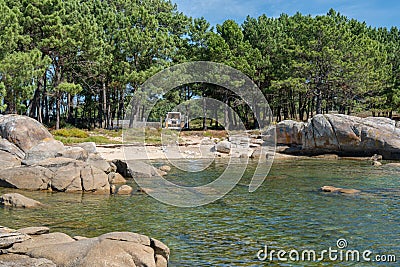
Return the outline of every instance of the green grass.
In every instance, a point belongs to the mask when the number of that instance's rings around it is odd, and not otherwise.
[[[89,133],[83,130],[75,128],[62,128],[64,129],[55,130],[51,132],[54,136],[69,138],[69,137],[82,138],[87,138],[89,137]]]
[[[117,137],[121,137],[122,135],[122,129],[117,130],[110,130],[99,128],[97,129],[95,129],[90,132],[91,135],[103,135],[109,137],[115,138]]]
[[[64,144],[68,145],[73,144],[87,142],[94,142],[97,144],[116,144],[121,142],[109,139],[111,138],[120,137],[122,133],[122,130],[117,131],[113,131],[102,129],[96,129],[90,132],[76,128],[62,128],[64,129],[55,130],[51,131],[55,139],[60,141]]]
[[[57,140],[62,142],[63,144],[68,145],[79,143],[90,142],[94,142],[97,144],[116,144],[120,143],[120,142],[113,140],[108,139],[107,137],[101,136],[89,136],[85,138],[71,137],[55,136],[54,138]]]

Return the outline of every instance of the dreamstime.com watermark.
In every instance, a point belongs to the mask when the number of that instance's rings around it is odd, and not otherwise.
[[[347,249],[348,245],[347,239],[337,239],[336,247],[330,247],[327,249],[317,251],[312,249],[298,250],[295,249],[287,250],[282,249],[278,250],[270,249],[266,243],[264,248],[257,252],[257,257],[259,261],[267,261],[271,262],[275,261],[280,262],[285,262],[289,261],[294,262],[317,262],[328,261],[351,262],[366,262],[389,263],[393,263],[397,262],[397,257],[393,254],[376,254],[370,250],[365,250]]]

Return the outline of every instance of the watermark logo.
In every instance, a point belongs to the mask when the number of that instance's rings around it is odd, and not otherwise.
[[[149,116],[157,109],[157,105],[169,91],[180,89],[185,92],[185,86],[189,87],[194,84],[200,88],[215,87],[215,94],[209,94],[205,97],[199,95],[172,107],[168,111],[179,111],[184,113],[187,121],[197,118],[205,118],[218,121],[229,134],[231,145],[231,155],[236,150],[239,154],[241,148],[248,146],[249,140],[245,125],[233,108],[228,104],[227,98],[234,96],[236,102],[248,107],[257,123],[257,127],[263,137],[264,142],[260,148],[260,157],[249,186],[249,192],[255,191],[262,183],[269,172],[274,158],[276,141],[275,136],[275,129],[272,125],[272,112],[264,95],[251,79],[239,71],[226,65],[210,62],[189,62],[168,68],[156,74],[147,80],[140,88],[135,91],[127,111],[125,120],[129,122],[129,127],[123,130],[123,151],[126,159],[132,158],[132,153],[138,153],[137,146],[133,149],[129,144],[134,140],[148,154],[146,143],[146,128],[150,126]],[[138,177],[134,178],[137,183],[147,194],[164,203],[180,207],[194,207],[207,204],[221,198],[234,188],[243,175],[248,164],[248,157],[230,157],[227,166],[221,175],[208,184],[194,187],[185,186],[174,184],[158,174],[146,178]],[[163,129],[161,131],[162,149],[169,163],[186,172],[203,172],[214,160],[215,153],[207,145],[200,145],[198,153],[200,157],[199,163],[194,164],[194,159],[188,158],[179,145],[179,130],[174,132]],[[222,96],[218,88],[223,88],[229,92],[226,97]],[[214,99],[208,95],[215,95]]]
[[[347,249],[348,243],[346,239],[341,238],[336,241],[336,247],[330,247],[327,249],[318,251],[312,249],[298,250],[294,249],[288,250],[282,250],[270,249],[266,243],[264,248],[257,252],[257,257],[259,261],[270,261],[285,262],[289,261],[294,262],[314,262],[329,261],[352,262],[370,262],[393,263],[397,261],[395,254],[374,254],[374,252],[370,250],[364,250],[362,251],[354,249]]]

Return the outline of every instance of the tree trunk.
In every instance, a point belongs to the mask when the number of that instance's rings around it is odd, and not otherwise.
[[[206,131],[207,129],[206,118],[207,120],[207,113],[206,100],[204,96],[203,97],[203,123],[203,131]]]
[[[58,93],[57,95],[56,102],[56,130],[60,129],[60,111],[61,101],[61,97]]]
[[[107,111],[107,94],[106,85],[104,81],[103,80],[102,89],[102,119],[104,119],[104,128],[107,128],[108,124]],[[103,127],[103,124],[100,126]]]
[[[317,89],[316,98],[316,114],[322,114],[322,93],[320,89]]]

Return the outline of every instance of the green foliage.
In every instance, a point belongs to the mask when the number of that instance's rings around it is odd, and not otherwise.
[[[248,17],[241,26],[231,19],[213,28],[205,18],[190,18],[179,12],[172,2],[164,0],[123,1],[40,0],[0,0],[0,112],[26,114],[58,129],[63,122],[90,128],[99,127],[108,128],[112,126],[114,119],[123,119],[133,92],[139,93],[140,85],[157,72],[174,64],[189,61],[211,61],[223,63],[242,71],[256,83],[265,95],[278,120],[289,118],[306,119],[314,113],[363,111],[400,111],[400,31],[395,27],[390,29],[369,27],[364,23],[346,17],[331,9],[327,14],[314,17],[298,13],[292,16],[284,14],[274,19],[263,15],[257,18]],[[155,88],[151,96],[142,95],[133,111],[138,118],[146,112],[148,97],[160,100],[151,114],[151,120],[157,121],[175,106],[196,97],[206,96],[220,100],[233,108],[247,125],[255,122],[249,107],[229,91],[215,85],[203,84],[185,85],[162,97],[159,88]],[[76,138],[72,136],[58,136],[65,138]]]

